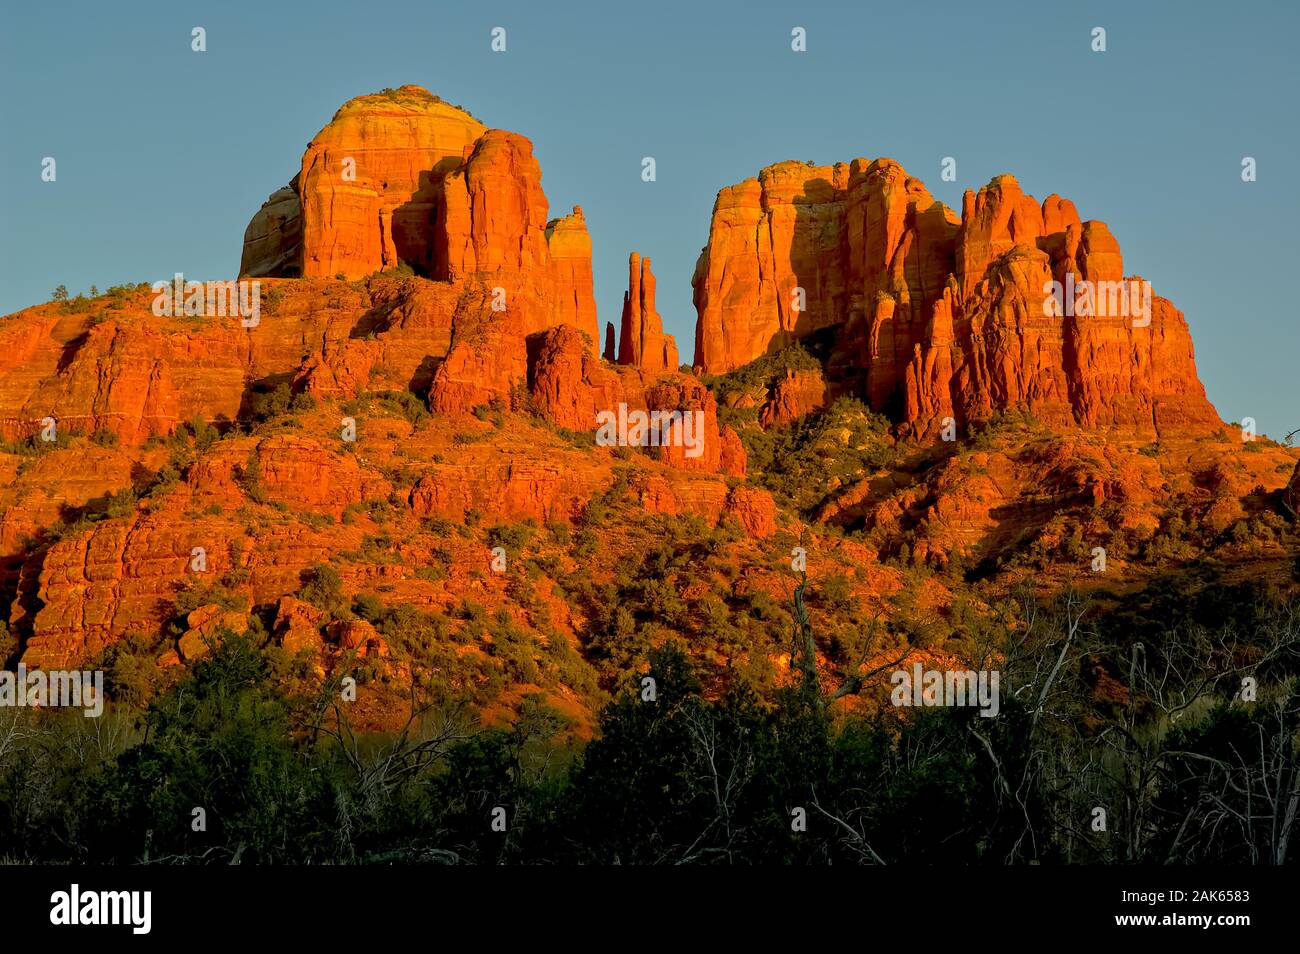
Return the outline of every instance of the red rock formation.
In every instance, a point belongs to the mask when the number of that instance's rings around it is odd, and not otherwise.
[[[961,230],[956,247],[956,273],[961,283],[961,297],[969,297],[997,259],[1017,246],[1036,247],[1037,240],[1044,236],[1044,211],[1033,198],[1024,194],[1013,176],[999,175],[977,193],[968,190],[964,193]],[[1066,224],[1078,224],[1070,206],[1071,219]]]
[[[934,303],[931,318],[926,329],[924,344],[918,343],[913,346],[913,358],[906,371],[905,416],[906,421],[940,421],[953,415],[952,397],[949,386],[953,375],[952,361],[953,327],[953,294],[951,288],[945,290],[944,297]]]
[[[250,444],[250,440],[224,440],[208,455],[190,468],[185,481],[198,497],[209,496],[240,504],[244,496],[251,495],[298,510],[340,514],[347,505],[388,492],[386,484],[360,469],[353,456],[331,452],[315,440],[289,435],[274,435]]]
[[[776,513],[774,500],[767,491],[743,486],[738,486],[732,490],[727,499],[725,507],[727,513],[736,516],[747,534],[754,538],[765,539],[772,536],[776,531]]]
[[[502,458],[498,453],[483,457],[467,454],[456,462],[433,466],[410,492],[410,504],[416,516],[439,516],[462,520],[471,509],[492,514],[493,519],[503,522],[531,519],[541,522],[574,520],[604,483],[604,474],[594,468],[566,466],[560,461],[525,458]]]
[[[670,515],[689,514],[700,517],[710,524],[718,524],[727,514],[726,504],[730,494],[725,484],[674,471],[652,472],[648,471],[633,475],[629,482],[630,494],[647,512]]]
[[[827,168],[784,162],[718,194],[709,238],[693,277],[697,310],[696,366],[705,373],[724,373],[827,327],[837,329],[827,368],[835,391],[860,394],[876,410],[903,405],[902,420],[913,433],[934,433],[949,416],[960,426],[1007,408],[1026,409],[1053,426],[1111,427],[1144,434],[1207,433],[1220,425],[1196,376],[1191,343],[1183,317],[1165,299],[1150,297],[1149,323],[1132,313],[1057,314],[1047,305],[1051,281],[1088,283],[1097,288],[1141,279],[1125,278],[1119,247],[1102,222],[1081,222],[1072,204],[1054,195],[1040,204],[1024,194],[1012,176],[999,176],[977,193],[966,193],[960,220],[890,159],[857,160]]]
[[[487,280],[500,275],[511,279],[547,271],[550,261],[546,238],[548,204],[541,187],[541,173],[529,140],[516,134],[496,129],[487,131],[474,144],[465,161],[448,176],[443,188],[434,272],[437,277],[455,280],[472,274]]]
[[[472,116],[414,85],[350,100],[314,139],[303,158],[302,170],[289,186],[276,192],[250,222],[245,237],[241,276],[342,276],[351,280],[402,264],[441,280],[478,282],[505,290],[505,307],[521,315],[529,333],[562,323],[571,323],[590,336],[593,351],[599,345],[591,266],[591,244],[582,210],[548,221],[548,205],[530,140],[514,133],[487,129]]]
[[[487,129],[466,112],[442,101],[418,86],[404,86],[397,90],[355,98],[344,105],[310,143],[302,161],[298,191],[301,207],[301,275],[356,278],[405,262],[420,270],[429,270],[435,253],[431,224],[443,177],[460,165],[465,152]]]
[[[190,571],[193,548],[204,547],[211,580],[236,567],[248,575],[241,588],[256,601],[275,599],[298,588],[302,571],[335,553],[338,541],[300,526],[288,526],[263,534],[252,547],[243,526],[217,515],[200,519],[182,518],[181,513],[139,513],[128,518],[106,522],[53,545],[39,564],[24,567],[23,574],[34,573],[34,580],[19,579],[20,593],[30,585],[40,606],[31,620],[21,602],[14,603],[10,623],[30,623],[34,634],[27,642],[23,658],[28,664],[62,669],[92,656],[130,632],[158,632],[181,585],[206,579]]]
[[[295,372],[294,388],[321,397],[353,397],[368,385],[377,368],[386,372],[389,379],[384,385],[422,392],[429,387],[432,378],[431,361],[446,355],[450,349],[455,311],[461,301],[458,287],[408,278],[404,279],[373,279],[368,282],[367,299],[359,304],[366,309],[361,322],[339,338],[327,333],[309,338],[319,342],[317,350],[306,355]],[[352,332],[365,331],[365,337],[356,337]]]
[[[542,415],[552,423],[570,430],[594,432],[597,426],[597,416],[601,411],[617,408],[620,401],[627,402],[629,386],[639,386],[639,378],[620,373],[617,369],[607,366],[588,352],[577,330],[571,326],[561,326],[542,334],[532,372],[531,396]]]
[[[674,337],[663,333],[662,320],[655,308],[655,280],[650,268],[650,260],[642,258],[634,251],[629,258],[629,290],[625,294],[621,324],[618,362],[623,365],[636,367],[650,373],[676,370],[679,365],[677,348]]]
[[[592,285],[590,240],[581,208],[575,207],[571,215],[547,222],[547,200],[541,186],[541,171],[526,137],[500,130],[490,130],[477,141],[464,163],[445,179],[435,232],[435,277],[456,281],[471,279],[504,291],[504,308],[520,316],[527,334],[563,323],[572,324],[590,337],[588,346],[594,352],[598,345],[598,327]]]
[[[693,281],[698,319],[695,348],[695,364],[710,373],[724,373],[815,330],[835,323],[847,292],[846,276],[835,252],[843,226],[844,204],[836,195],[847,185],[847,166],[819,167],[785,161],[762,170],[758,177],[721,190],[715,203],[708,244],[701,253]],[[798,301],[797,288],[804,288],[803,302]]]
[[[247,631],[249,605],[241,610],[228,610],[217,604],[207,604],[192,611],[186,618],[187,631],[178,639],[177,652],[180,660],[189,663],[206,655],[210,647],[218,642],[224,633],[241,634]]]
[[[386,657],[389,653],[387,645],[371,623],[360,619],[336,620],[326,625],[325,631],[330,640],[343,650],[355,650],[360,658],[371,655]]]
[[[746,460],[739,438],[730,427],[719,428],[715,397],[698,379],[675,372],[648,374],[638,368],[623,366],[612,368],[590,354],[574,328],[562,326],[540,335],[531,372],[531,398],[543,416],[557,425],[576,431],[596,431],[600,412],[618,413],[619,406],[650,412],[692,411],[700,413],[700,435],[683,433],[681,424],[667,428],[666,446],[646,448],[651,455],[681,469],[744,475]],[[696,435],[702,439],[698,454],[687,446]]]
[[[722,428],[719,437],[720,443],[719,468],[722,473],[732,477],[743,478],[746,474],[748,464],[747,453],[739,436],[733,428],[729,425]]]
[[[139,466],[123,451],[84,446],[54,450],[35,458],[23,459],[13,455],[0,455],[0,582],[10,587],[18,573],[24,554],[45,528],[58,524],[65,514],[78,512],[89,504],[132,484],[132,472]]]
[[[645,407],[653,411],[681,411],[698,415],[699,432],[692,436],[702,437],[702,447],[691,448],[691,434],[685,432],[686,424],[672,425],[667,430],[668,435],[662,446],[650,449],[651,455],[679,469],[729,473],[743,477],[745,464],[743,447],[731,427],[718,428],[716,402],[711,391],[695,378],[680,375],[673,379],[662,379],[645,390]]]
[[[551,325],[569,323],[592,337],[589,347],[594,353],[599,344],[599,326],[595,304],[591,258],[592,248],[582,208],[576,205],[569,215],[548,222],[546,236],[554,283],[552,294],[554,305],[550,321]]]
[[[523,320],[516,314],[487,312],[458,322],[451,348],[434,373],[429,396],[429,410],[444,414],[466,414],[481,406],[496,402],[507,408],[512,407],[512,393],[516,387],[527,384],[528,359]]]
[[[256,328],[241,328],[238,318],[178,318],[151,314],[152,291],[144,290],[115,301],[97,298],[87,310],[71,312],[56,304],[33,307],[0,326],[0,434],[11,440],[40,432],[42,419],[53,416],[60,431],[90,434],[102,429],[114,432],[124,444],[138,446],[151,437],[170,435],[183,420],[232,421],[246,413],[250,382],[292,379],[296,388],[322,396],[353,396],[360,387],[427,389],[435,363],[449,351],[455,310],[479,301],[455,286],[418,279],[374,278],[357,287],[332,282],[261,279],[262,317]]]
[[[222,440],[189,469],[185,483],[161,510],[139,510],[124,518],[101,523],[52,545],[39,561],[23,567],[10,621],[31,625],[33,632],[23,655],[28,664],[62,668],[91,656],[129,632],[155,632],[167,618],[172,603],[182,586],[214,581],[235,570],[244,578],[241,589],[251,603],[274,600],[297,589],[304,571],[339,551],[338,533],[290,522],[270,527],[251,541],[242,521],[233,521],[222,513],[262,502],[289,512],[341,514],[347,504],[388,497],[392,487],[381,475],[361,469],[352,455],[333,454],[314,441],[283,434],[262,439],[248,438]],[[187,660],[202,653],[203,639],[219,627],[234,628],[229,618],[188,620],[188,641],[180,646],[180,655]],[[21,594],[30,589],[35,594],[33,619]],[[195,548],[204,552],[204,566],[195,569]],[[189,500],[202,505],[204,512],[184,511]]]
[[[110,430],[120,438],[22,457],[0,451],[0,581],[14,599],[9,619],[28,663],[59,667],[85,660],[130,632],[163,638],[162,661],[195,660],[219,632],[246,626],[248,613],[205,602],[171,639],[179,591],[220,582],[260,607],[276,607],[275,636],[288,651],[385,656],[387,649],[369,623],[334,621],[294,597],[308,569],[328,559],[341,571],[348,593],[383,593],[387,602],[448,608],[471,592],[489,601],[506,582],[481,573],[482,533],[446,533],[445,521],[569,521],[616,489],[649,512],[737,520],[749,538],[769,539],[782,521],[770,494],[732,479],[746,474],[745,447],[731,427],[720,426],[714,393],[678,368],[675,342],[663,333],[649,261],[632,255],[621,341],[609,325],[604,360],[598,357],[590,242],[581,208],[551,221],[529,140],[482,126],[417,90],[349,103],[309,149],[303,173],[259,210],[245,236],[243,271],[256,276],[307,273],[308,278],[263,280],[263,321],[254,329],[226,319],[152,315],[147,290],[31,309],[0,322],[0,430],[10,439],[31,435],[51,415],[64,433]],[[1124,264],[1114,237],[1054,195],[1038,206],[1007,176],[966,199],[960,221],[889,159],[819,167],[784,162],[719,195],[711,236],[696,273],[700,367],[722,371],[812,334],[831,346],[824,371],[793,370],[770,386],[747,381],[725,397],[729,407],[755,410],[765,427],[796,420],[845,390],[898,412],[916,433],[1022,406],[1053,427],[1152,428],[1160,435],[1197,434],[1216,422],[1196,383],[1185,322],[1167,301],[1152,299],[1151,323],[1055,314],[1044,306],[1047,282],[1121,280]],[[1212,531],[1230,530],[1257,485],[1293,504],[1300,493],[1293,452],[1270,446],[1242,455],[1239,442],[1181,441],[1188,450],[1137,455],[1096,435],[1034,433],[999,448],[946,457],[918,471],[910,450],[878,473],[835,471],[818,519],[875,532],[861,539],[909,539],[912,559],[941,563],[954,551],[995,554],[1043,525],[1045,512],[1108,507],[1079,532],[1101,538],[1100,522],[1148,530],[1172,513],[1193,515]],[[668,426],[665,446],[589,447],[600,414],[633,411],[699,414],[702,453],[691,454],[680,419]],[[663,524],[625,506],[604,507],[609,564],[634,554]],[[321,399],[258,425],[250,414],[256,397],[286,384]],[[220,441],[149,442],[193,418],[244,422]],[[184,477],[99,511],[109,494],[163,477],[175,454]],[[355,445],[338,441],[339,415],[357,415],[361,437]],[[530,413],[452,420],[490,402]],[[423,420],[404,393],[427,390],[435,421]],[[371,275],[401,260],[434,278]],[[572,637],[581,611],[552,618]],[[341,176],[347,158],[356,158],[357,181]],[[437,559],[449,575],[420,574]],[[191,564],[201,546],[207,569]]]
[[[4,387],[0,394],[0,427],[13,437],[38,432],[42,418],[54,417],[57,427],[91,433],[101,429],[113,430],[129,443],[141,443],[150,437],[169,433],[183,414],[176,364],[168,360],[171,343],[139,325],[124,326],[113,322],[94,323],[85,319],[41,321],[37,327],[47,335],[32,342],[26,330],[20,333],[19,351],[10,357],[23,361],[21,369],[4,376]]]
[[[290,596],[284,596],[279,600],[273,630],[286,652],[293,655],[303,651],[318,652],[323,646],[320,628],[326,617],[325,613],[309,604]]]
[[[815,369],[805,370],[790,370],[775,384],[771,396],[759,411],[759,420],[763,427],[787,424],[824,407],[828,402],[828,392],[822,373]]]

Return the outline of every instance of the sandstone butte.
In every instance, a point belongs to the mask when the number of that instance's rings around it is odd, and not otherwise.
[[[87,662],[129,636],[147,641],[163,667],[195,660],[218,631],[244,629],[255,606],[276,644],[313,655],[318,673],[357,653],[400,689],[410,670],[363,620],[331,620],[295,596],[313,566],[336,565],[346,592],[451,613],[469,598],[516,620],[541,646],[561,639],[582,652],[590,620],[561,596],[560,578],[588,571],[600,581],[643,557],[673,517],[739,527],[732,594],[788,599],[788,546],[800,538],[823,555],[812,576],[847,575],[864,606],[878,607],[904,584],[900,569],[883,561],[906,543],[913,566],[943,566],[953,556],[988,559],[1015,549],[1025,537],[1059,542],[1067,520],[1094,539],[1118,532],[1149,533],[1176,516],[1221,534],[1300,499],[1296,451],[1263,441],[1249,455],[1204,398],[1182,314],[1157,297],[1147,328],[1117,319],[1051,317],[1043,308],[1043,282],[1071,270],[1097,281],[1122,277],[1120,251],[1103,224],[1080,221],[1071,204],[1052,195],[1040,206],[1005,175],[966,199],[959,219],[888,159],[820,167],[784,162],[720,193],[696,275],[696,374],[681,370],[675,339],[664,333],[650,260],[632,252],[621,318],[601,339],[592,289],[591,246],[582,209],[552,220],[529,140],[484,124],[416,86],[350,100],[309,144],[298,172],[251,218],[239,273],[262,281],[262,321],[250,329],[229,318],[154,316],[148,286],[30,308],[0,320],[0,433],[9,443],[32,439],[52,416],[65,440],[40,455],[0,450],[0,590],[24,662],[53,668]],[[719,417],[753,412],[751,435],[814,415],[846,393],[892,415],[898,462],[877,472],[829,473],[849,438],[831,429],[815,513],[779,504],[750,466],[740,434]],[[594,550],[561,552],[526,607],[507,577],[485,572],[490,555],[478,527],[526,521],[594,533]],[[705,453],[592,446],[597,414],[625,403],[632,409],[698,411],[704,421]],[[933,434],[947,415],[964,427],[1001,410],[1031,411],[1039,424],[968,453],[945,452]],[[798,341],[822,358],[738,389],[697,375],[724,375]],[[179,595],[219,579],[235,596],[176,615]],[[569,685],[546,685],[551,702],[589,718]],[[143,494],[99,519],[77,521],[133,486]],[[930,583],[925,599],[937,607],[953,599],[952,584]],[[286,391],[303,401],[262,414],[267,397]],[[341,418],[356,421],[356,442],[340,438]],[[203,423],[223,430],[220,441],[198,441]],[[195,577],[195,548],[203,549],[208,576]],[[795,286],[805,289],[805,308],[791,308]]]
[[[1119,246],[1103,222],[1081,220],[1072,203],[1053,194],[1041,203],[1023,193],[1013,176],[1001,175],[977,192],[966,191],[960,217],[932,197],[922,183],[889,158],[821,166],[786,161],[764,168],[757,177],[719,191],[707,239],[692,280],[698,316],[694,363],[700,374],[723,374],[797,342],[826,342],[825,380],[832,394],[858,394],[874,409],[891,412],[907,434],[934,435],[948,416],[961,428],[1006,409],[1024,409],[1052,427],[1100,429],[1159,437],[1213,432],[1221,424],[1196,375],[1192,343],[1184,317],[1166,298],[1152,297],[1149,325],[1137,327],[1129,316],[1054,315],[1046,305],[1045,284],[1052,281],[1118,282],[1126,278]],[[818,403],[816,380],[787,383],[778,417]]]
[[[490,130],[472,116],[415,85],[349,100],[311,142],[291,183],[275,192],[251,220],[245,235],[239,274],[250,277],[343,277],[350,280],[402,265],[437,280],[473,280],[504,289],[530,332],[566,322],[589,334],[595,348],[599,335],[592,285],[590,240],[581,208],[548,222],[548,204],[541,186],[541,171],[527,138],[501,130]]]

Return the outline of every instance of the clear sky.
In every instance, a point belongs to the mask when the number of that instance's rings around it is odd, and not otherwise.
[[[328,1],[3,2],[0,22],[0,314],[46,300],[60,282],[75,293],[128,281],[153,281],[181,271],[191,278],[235,277],[244,227],[263,200],[292,176],[310,139],[351,96],[413,82],[469,109],[489,125],[519,132],[534,140],[553,216],[583,205],[592,237],[600,321],[617,320],[631,249],[653,258],[660,310],[686,361],[694,348],[690,281],[717,190],[777,161],[893,157],[956,210],[963,192],[1008,171],[1036,198],[1055,192],[1074,200],[1082,217],[1106,221],[1122,246],[1127,272],[1140,274],[1187,314],[1208,394],[1226,421],[1254,416],[1261,430],[1277,437],[1300,426],[1300,322],[1289,281],[1298,274],[1300,2],[1280,0],[1238,4],[1186,2],[839,2],[754,0],[633,3]],[[939,181],[944,156],[958,159],[956,183]],[[507,28],[507,52],[490,51],[490,30]],[[1258,182],[1241,182],[1243,156],[1257,159]],[[641,181],[641,157],[656,157],[657,182]],[[190,51],[194,26],[207,30],[207,53]],[[791,52],[794,26],[807,29],[807,53]],[[57,159],[57,182],[40,181],[44,156]],[[1091,51],[1091,30],[1107,30],[1107,52]]]

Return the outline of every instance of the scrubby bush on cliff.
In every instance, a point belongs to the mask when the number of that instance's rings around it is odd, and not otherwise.
[[[195,449],[199,451],[205,450],[220,438],[221,434],[219,430],[198,416],[194,416],[185,426],[193,442]]]
[[[181,675],[174,670],[170,672],[158,668],[156,661],[164,647],[159,637],[136,633],[107,648],[92,668],[105,670],[105,689],[116,705],[128,711],[140,711],[149,705],[164,686]]]
[[[268,390],[254,390],[249,399],[249,412],[254,423],[264,423],[287,412],[293,399],[290,386],[287,382],[283,382]]]
[[[126,488],[109,494],[104,499],[102,514],[106,519],[113,519],[129,515],[136,511],[139,497],[134,488]]]
[[[181,624],[188,614],[199,607],[211,604],[215,604],[226,610],[241,610],[247,607],[246,599],[222,583],[198,582],[191,580],[179,587],[174,601],[173,615]]]
[[[55,431],[53,440],[44,440],[40,433],[33,433],[21,439],[11,442],[0,439],[0,452],[26,457],[39,457],[57,450],[68,448],[73,444],[75,438],[82,436],[80,431],[75,426],[58,426]]]
[[[306,578],[297,595],[299,599],[312,605],[337,619],[346,619],[352,616],[350,604],[342,590],[342,580],[337,570],[328,564],[318,564],[306,573]]]
[[[487,545],[492,548],[501,547],[505,549],[509,557],[514,557],[520,555],[528,545],[536,530],[536,522],[528,521],[520,524],[499,524],[488,529],[487,534]]]
[[[968,445],[972,450],[995,450],[1009,435],[1024,435],[1040,429],[1040,424],[1029,410],[1012,408],[995,410],[986,420],[973,422],[969,426],[972,436]]]

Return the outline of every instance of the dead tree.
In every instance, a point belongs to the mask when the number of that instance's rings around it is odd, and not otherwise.
[[[868,624],[865,643],[859,657],[849,666],[845,676],[837,688],[828,693],[823,693],[818,668],[816,644],[804,597],[808,583],[807,574],[803,572],[793,594],[795,628],[794,633],[795,644],[791,656],[791,668],[801,674],[801,685],[808,698],[823,712],[831,703],[845,696],[859,694],[878,675],[901,664],[910,654],[910,647],[896,657],[865,671],[861,669],[878,650],[880,629],[878,615]]]

